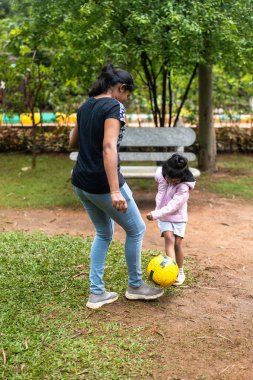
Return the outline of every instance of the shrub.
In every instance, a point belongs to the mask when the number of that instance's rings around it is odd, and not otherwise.
[[[219,153],[226,152],[230,153],[235,152],[246,153],[253,152],[253,128],[241,128],[238,126],[230,127],[215,128],[217,144],[217,150]],[[69,132],[72,127],[64,126],[58,127],[38,127],[37,134],[37,152],[69,152]],[[0,129],[0,152],[30,152],[32,147],[32,128],[2,127]],[[196,128],[197,138],[195,144],[190,150],[198,151],[198,128]]]

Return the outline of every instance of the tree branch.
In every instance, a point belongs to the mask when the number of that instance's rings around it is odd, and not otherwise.
[[[174,122],[173,127],[176,127],[176,125],[178,121],[182,108],[188,96],[189,91],[193,80],[196,74],[198,67],[198,65],[200,64],[196,63],[192,74],[189,81],[184,94],[182,100],[178,109],[176,117]]]
[[[169,69],[167,74],[168,76],[168,83],[169,99],[169,120],[168,125],[169,129],[171,127],[172,117],[172,102],[173,104],[172,99],[173,95],[172,94],[171,77],[171,72]]]

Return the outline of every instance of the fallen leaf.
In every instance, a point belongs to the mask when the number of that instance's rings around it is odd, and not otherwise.
[[[2,350],[3,364],[4,365],[6,365],[7,360],[5,351],[4,350],[3,348]]]
[[[31,167],[25,167],[21,168],[22,171],[25,172],[31,170]]]

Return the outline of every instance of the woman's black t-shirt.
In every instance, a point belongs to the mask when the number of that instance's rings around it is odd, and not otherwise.
[[[90,193],[97,194],[103,194],[111,192],[109,186],[104,166],[103,157],[104,124],[106,119],[111,118],[117,119],[121,122],[121,126],[117,146],[118,153],[125,129],[125,109],[123,105],[114,98],[105,97],[97,99],[93,97],[91,97],[80,107],[77,113],[78,132],[79,152],[76,164],[72,173],[72,183],[73,185]],[[120,172],[120,167],[119,152],[118,155],[118,168],[119,186],[121,187],[125,182],[124,178]]]

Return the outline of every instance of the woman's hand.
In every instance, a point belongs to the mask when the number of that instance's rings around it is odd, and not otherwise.
[[[146,213],[146,218],[151,221],[153,221],[153,217],[151,212],[147,214]]]
[[[116,208],[117,211],[122,211],[124,214],[127,210],[127,203],[125,199],[121,193],[120,191],[114,191],[116,192],[111,192],[111,196],[113,207]]]

